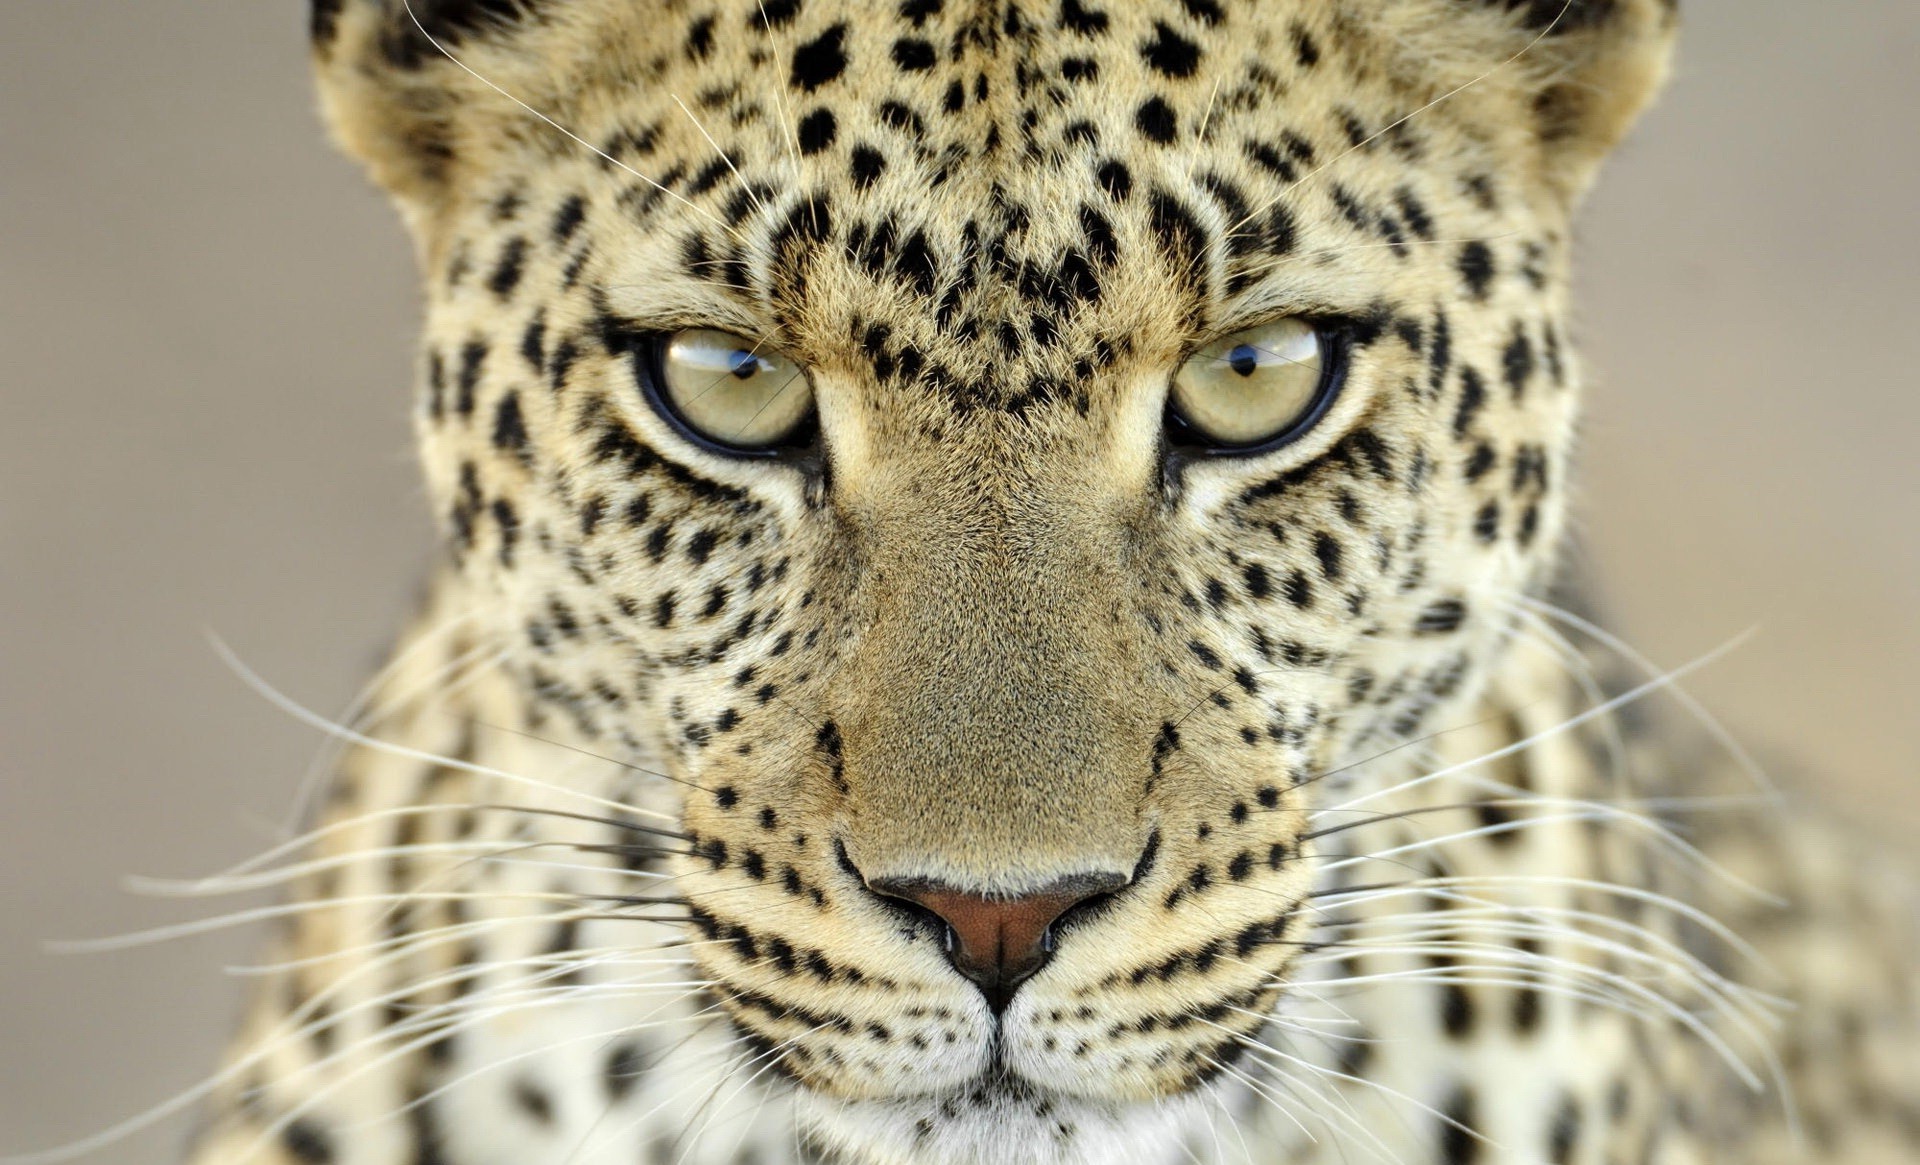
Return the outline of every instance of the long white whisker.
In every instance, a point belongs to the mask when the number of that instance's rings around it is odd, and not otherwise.
[[[224,661],[250,686],[276,706],[295,718],[317,729],[381,752],[569,796],[611,811],[650,816],[677,823],[674,815],[618,802],[552,783],[370,737],[320,717],[275,689],[237,657],[225,643],[215,637],[214,646]]]

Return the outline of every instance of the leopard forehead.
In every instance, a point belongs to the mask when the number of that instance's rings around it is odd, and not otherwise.
[[[460,575],[539,719],[658,762],[681,784],[694,851],[683,881],[732,1017],[818,1093],[868,1103],[967,1087],[993,1057],[1094,1107],[1168,1096],[1203,1083],[1268,1006],[1313,869],[1305,815],[1328,775],[1360,755],[1409,741],[1475,693],[1508,639],[1514,602],[1544,582],[1560,527],[1578,380],[1563,334],[1568,216],[1591,172],[1658,79],[1671,11],[1657,2],[943,3],[412,3],[335,2],[314,15],[324,99],[338,135],[397,196],[420,245],[429,296],[418,418],[429,480]],[[1168,375],[1197,344],[1287,314],[1337,321],[1352,343],[1344,391],[1310,435],[1271,455],[1181,459],[1159,432]],[[692,446],[649,410],[633,384],[633,336],[685,327],[719,327],[776,345],[808,367],[821,403],[822,450],[805,462],[746,462]],[[983,1036],[984,1006],[923,935],[865,887],[918,880],[1003,899],[1090,874],[1127,883],[1077,934],[1022,995],[999,1045]],[[933,1066],[909,1049],[954,1048]]]

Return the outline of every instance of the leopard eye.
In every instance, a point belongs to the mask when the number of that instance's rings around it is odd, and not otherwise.
[[[758,342],[726,331],[696,328],[652,335],[636,347],[637,371],[651,404],[682,432],[701,444],[734,454],[771,455],[804,442],[813,428],[813,389],[803,369],[796,362]]]
[[[1274,448],[1306,431],[1323,413],[1337,391],[1342,351],[1328,331],[1310,321],[1289,317],[1251,328],[1208,345],[1193,353],[1174,374],[1169,399],[1169,423],[1175,441],[1221,453],[1246,453]]]

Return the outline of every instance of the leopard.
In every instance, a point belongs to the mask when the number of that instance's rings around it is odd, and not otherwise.
[[[420,611],[349,718],[307,717],[338,744],[310,833],[198,887],[283,894],[233,1050],[205,1086],[194,1165],[891,1165],[1871,1163],[1920,1160],[1912,884],[1824,815],[1813,783],[1782,793],[1680,685],[1600,625],[1570,543],[1583,370],[1569,336],[1573,220],[1598,169],[1662,86],[1680,21],[1674,0],[313,0],[309,26],[323,120],[400,210],[422,271],[423,323],[412,409],[437,541]]]

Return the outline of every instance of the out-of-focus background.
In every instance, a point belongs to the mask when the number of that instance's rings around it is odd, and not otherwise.
[[[338,710],[370,671],[410,602],[429,534],[410,458],[406,397],[415,314],[410,257],[395,218],[349,164],[329,152],[310,113],[301,4],[238,0],[5,0],[0,5],[0,709],[0,1156],[91,1134],[193,1082],[211,1067],[236,1007],[236,984],[218,969],[247,955],[251,935],[227,935],[109,955],[49,957],[41,942],[142,927],[185,915],[118,890],[121,875],[210,873],[275,839],[318,738],[247,691],[207,646],[210,628],[274,684],[317,709]],[[1760,635],[1691,684],[1745,739],[1798,757],[1823,793],[1897,842],[1920,818],[1920,196],[1920,9],[1910,0],[1686,0],[1687,41],[1674,86],[1608,173],[1584,220],[1581,334],[1595,375],[1585,460],[1584,532],[1618,631],[1662,665],[1683,663],[1756,624]],[[92,1156],[103,1163],[169,1160],[179,1124]]]

